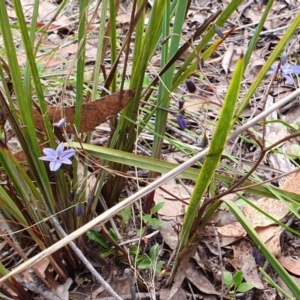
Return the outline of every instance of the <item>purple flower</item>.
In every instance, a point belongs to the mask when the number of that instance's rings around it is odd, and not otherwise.
[[[179,99],[178,101],[179,107],[179,111],[182,110],[185,102],[184,99]]]
[[[68,199],[71,203],[75,198],[75,194],[73,190],[72,190],[69,195],[68,198]]]
[[[50,170],[52,171],[56,171],[60,168],[62,164],[68,164],[68,165],[72,164],[71,160],[68,158],[70,158],[75,155],[75,150],[73,149],[64,150],[64,143],[60,143],[57,148],[56,150],[55,150],[51,148],[45,148],[44,147],[43,152],[46,156],[41,157],[39,158],[40,160],[49,161],[50,163]]]
[[[185,81],[186,85],[186,86],[188,90],[190,93],[194,93],[196,90],[196,86],[194,82],[192,80],[189,79]]]
[[[214,23],[215,31],[219,37],[223,39],[224,37],[224,35],[220,27],[215,24]]]
[[[293,74],[300,75],[300,65],[296,65],[294,66],[286,62],[286,55],[284,52],[281,57],[281,64],[278,70],[278,64],[276,63],[272,65],[271,70],[266,73],[266,75],[277,75],[286,79],[287,84],[293,85],[294,83],[294,81],[292,77]]]
[[[76,214],[79,218],[83,213],[83,209],[82,204],[78,203],[77,205],[76,203],[75,212],[76,210]]]
[[[263,258],[261,254],[259,253],[258,249],[254,248],[252,250],[252,254],[256,262],[256,264],[260,264]]]
[[[63,127],[64,125],[65,127],[66,122],[66,118],[62,118],[59,122],[52,124],[59,128]]]
[[[185,130],[187,126],[186,123],[186,122],[183,116],[181,115],[177,115],[176,118],[178,124],[181,129]]]
[[[200,141],[199,146],[199,147],[204,148],[206,148],[208,146],[208,142],[209,142],[207,137],[205,133],[203,137]]]

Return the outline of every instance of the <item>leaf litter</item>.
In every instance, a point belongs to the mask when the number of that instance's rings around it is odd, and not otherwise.
[[[193,105],[185,103],[187,128],[194,139],[199,139],[207,131],[210,138],[214,127],[210,123],[216,119],[220,103],[227,89],[229,80],[240,52],[245,52],[249,39],[262,14],[264,6],[253,1],[249,6],[246,0],[238,9],[239,15],[232,18],[231,23],[244,24],[237,28],[234,35],[229,37],[225,45],[221,45],[217,52],[204,66],[206,79],[193,77],[196,88],[195,95],[187,95]],[[243,271],[244,279],[259,289],[265,288],[257,272],[257,263],[253,254],[253,246],[248,240],[244,229],[228,215],[228,224],[217,227],[220,238],[218,242],[213,231],[208,228],[203,233],[203,242],[206,260],[199,270],[196,266],[199,261],[196,257],[185,262],[186,269],[180,271],[173,287],[174,300],[177,292],[178,299],[185,299],[192,283],[198,294],[206,299],[214,299],[225,291],[220,290],[221,276],[218,258],[220,254],[216,242],[220,245],[223,266]],[[72,2],[67,11],[54,21],[48,31],[48,37],[41,40],[41,51],[36,56],[45,74],[60,73],[62,83],[68,74],[68,62],[74,60],[78,47],[70,38],[76,33],[74,15],[78,14],[78,6]],[[268,248],[288,271],[299,276],[299,260],[292,258],[299,255],[299,239],[280,231],[280,227],[250,206],[245,206],[243,211],[249,221],[267,244]],[[275,2],[260,38],[259,45],[251,59],[250,66],[246,71],[244,84],[249,86],[280,37],[283,29],[297,12],[297,4],[290,2]],[[185,204],[177,200],[177,197],[188,202],[189,194],[183,186],[192,191],[193,183],[187,182],[182,185],[172,183],[163,187],[167,192],[156,190],[155,202],[165,202],[164,208],[159,211],[160,218],[164,220],[164,226],[159,229],[166,246],[165,252],[175,251],[178,241],[178,234],[185,211]],[[73,97],[72,91],[58,91],[58,87],[50,84],[46,96],[49,102],[49,111],[53,122],[58,122],[61,117],[60,113],[61,103],[68,104],[64,109],[68,115],[67,122],[72,123]],[[187,38],[197,25],[203,22],[220,5],[214,0],[208,4],[204,1],[196,1],[187,14],[186,25]],[[269,198],[253,199],[253,203],[278,220],[285,221],[289,210],[287,205]],[[285,155],[270,152],[264,163],[274,169],[288,173],[292,169],[286,169],[285,165],[293,166]],[[57,3],[50,1],[40,1],[39,20],[41,26],[51,20],[57,8]],[[125,103],[111,111],[103,112],[104,106],[96,108],[96,101],[88,111],[95,109],[95,114],[103,113],[103,118],[98,123],[89,124],[90,119],[82,125],[81,131],[93,130],[109,116],[114,115],[124,107]],[[299,193],[299,173],[294,173],[285,180],[273,181],[284,189]],[[275,83],[270,93],[273,97],[268,98],[276,102],[295,88],[284,83]],[[126,32],[130,18],[130,5],[126,7],[122,5],[117,17],[120,33]],[[251,162],[255,162],[255,146],[244,143],[239,149],[232,149],[235,156],[241,151],[240,157],[243,163],[245,156]],[[251,104],[249,111],[251,116],[261,109],[262,96],[267,89],[267,79],[257,92],[256,98]],[[122,294],[126,280],[120,274],[109,274],[118,294]],[[278,137],[282,127],[276,128],[278,124],[267,126],[267,140],[274,142],[274,135]],[[93,62],[96,51],[96,47],[91,38],[86,54],[89,62]],[[273,120],[288,120],[297,107],[292,107],[287,112],[274,115]],[[192,143],[171,128],[177,125],[172,124],[168,133],[188,144]],[[27,19],[32,17],[32,2],[23,1]],[[25,61],[25,56],[21,47],[18,54],[19,63],[22,67]],[[60,286],[63,290],[61,299],[69,299],[68,287]],[[161,299],[168,299],[171,290],[161,289]],[[42,118],[34,109],[34,118],[38,128]],[[296,113],[288,123],[296,125],[300,113]],[[172,150],[167,144],[164,155],[172,157]],[[9,9],[9,15],[12,20],[16,19],[14,9]],[[292,39],[290,52],[299,50]],[[184,86],[177,93],[186,97]],[[159,73],[159,64],[154,59],[153,65]],[[183,162],[186,158],[180,152],[176,152]],[[122,267],[115,265],[116,273],[121,272]],[[273,297],[276,293],[269,288],[269,296]],[[282,152],[291,152],[282,144]],[[61,35],[62,29],[67,29],[67,34]],[[286,244],[280,243],[280,239],[288,240]],[[260,299],[271,299],[259,294]],[[299,222],[295,222],[295,227],[300,228]],[[284,138],[289,132],[282,132]],[[87,296],[92,289],[86,289]],[[198,123],[204,124],[205,131]],[[264,166],[258,166],[258,172]],[[94,293],[95,300],[99,294]],[[156,289],[159,293],[159,282]],[[89,31],[93,31],[92,23]],[[107,96],[111,102],[113,97]],[[279,175],[273,171],[274,176]],[[272,274],[276,280],[276,274]],[[176,107],[176,103],[171,104]]]

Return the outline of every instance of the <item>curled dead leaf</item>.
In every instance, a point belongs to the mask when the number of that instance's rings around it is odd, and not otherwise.
[[[230,43],[229,47],[228,47],[226,52],[223,58],[222,62],[222,66],[226,74],[228,74],[228,71],[230,64],[234,51],[234,44],[232,43]]]
[[[283,256],[278,259],[278,260],[281,265],[287,270],[293,274],[299,276],[300,276],[300,261],[299,259],[295,259],[291,257],[285,257]]]
[[[127,105],[133,96],[135,91],[132,89],[126,90],[121,93],[119,92],[106,96],[102,98],[82,105],[82,110],[80,128],[77,132],[84,132],[92,130],[101,123],[105,122],[108,117],[116,115],[121,110]],[[65,130],[68,132],[74,132],[73,126],[75,115],[75,106],[64,107],[60,106],[49,106],[48,109],[49,116],[52,123],[58,123],[64,116],[66,119],[66,123]],[[44,130],[44,124],[43,117],[36,108],[33,108],[33,116],[36,128],[40,130]],[[24,152],[21,150],[13,154],[17,161],[25,161],[26,159]],[[40,146],[41,149],[45,147],[45,143],[43,146]]]
[[[131,89],[120,92],[115,93],[111,95],[108,95],[102,98],[82,105],[82,110],[80,126],[77,132],[86,132],[92,130],[97,126],[102,123],[106,121],[108,117],[115,115],[127,105],[134,94],[134,90]],[[48,113],[50,118],[53,123],[58,123],[64,116],[67,122],[66,131],[69,132],[73,132],[73,125],[75,117],[75,106],[61,107],[63,106],[48,106]],[[36,128],[44,131],[44,126],[43,117],[36,108],[33,108],[33,116]]]

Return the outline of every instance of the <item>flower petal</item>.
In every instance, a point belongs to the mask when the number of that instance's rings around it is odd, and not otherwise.
[[[66,118],[62,118],[59,122],[56,123],[56,127],[60,128],[64,126],[66,123]]]
[[[292,72],[291,65],[287,63],[282,66],[281,67],[282,74],[292,74]]]
[[[266,75],[276,74],[275,73],[277,72],[278,64],[276,64],[278,63],[274,64],[271,66],[271,70],[266,73]]]
[[[55,157],[56,157],[56,151],[54,149],[50,148],[45,148],[44,147],[43,152],[46,156]]]
[[[287,61],[287,55],[285,51],[284,51],[281,56],[281,65],[285,65]]]
[[[62,159],[61,158],[60,163],[65,164],[71,165],[72,163],[73,162],[69,159]]]
[[[79,203],[77,204],[76,205],[75,210],[78,217],[82,215],[83,213],[83,208],[81,204]]]
[[[295,65],[297,66],[292,66],[291,69],[292,73],[295,74],[300,75],[300,65]]]
[[[75,152],[75,150],[73,149],[69,149],[64,151],[63,152],[60,156],[60,160],[62,160],[70,158],[73,156],[74,156]]]
[[[176,117],[177,123],[182,130],[185,130],[187,126],[186,123],[186,122],[183,116],[181,115],[177,115]]]
[[[294,85],[294,81],[292,77],[290,75],[286,74],[282,74],[282,75],[286,80],[287,84],[292,85]]]
[[[57,156],[59,156],[63,153],[64,149],[64,144],[62,141],[58,146],[56,150],[56,151]]]
[[[59,169],[62,164],[60,161],[51,161],[49,166],[51,171],[57,171]]]
[[[58,159],[54,158],[50,157],[52,156],[43,156],[38,158],[41,160],[46,161],[52,162],[50,161],[55,161]]]

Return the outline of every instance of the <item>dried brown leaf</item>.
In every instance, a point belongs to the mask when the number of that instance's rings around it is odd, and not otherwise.
[[[180,287],[174,295],[170,298],[170,294],[171,290],[167,289],[163,289],[159,290],[160,300],[183,300],[187,299],[186,294],[184,289]]]
[[[187,202],[190,198],[190,194],[180,185],[176,184],[168,184],[166,185],[162,185],[163,189],[169,192],[169,193],[166,192],[161,189],[157,189],[155,192],[154,200],[156,204],[162,202],[164,203],[164,206],[157,212],[161,215],[166,216],[177,216],[182,215],[186,212],[187,206],[182,202],[181,202],[175,198],[176,197],[185,201]],[[192,193],[192,190],[190,190],[190,193]],[[172,195],[176,196],[174,197]]]
[[[234,51],[234,44],[232,43],[230,43],[229,47],[228,47],[226,52],[223,58],[222,62],[222,66],[226,74],[228,74],[228,72],[230,64]]]
[[[255,202],[255,205],[259,207],[261,210],[270,215],[274,218],[278,220],[280,220],[284,217],[285,217],[289,210],[288,209],[286,205],[281,201],[269,198],[262,198]],[[246,217],[253,227],[265,227],[275,223],[273,221],[267,217],[262,214],[254,208],[249,205],[244,207],[244,213]]]
[[[186,274],[186,278],[192,283],[202,292],[209,295],[215,295],[220,296],[219,292],[216,291],[214,286],[213,285],[204,274],[201,270],[195,267],[192,263],[188,263],[187,265]],[[217,299],[216,296],[215,299]]]
[[[239,238],[246,235],[246,232],[242,226],[239,222],[233,222],[233,223],[220,227],[217,230],[221,235],[226,236]]]
[[[68,291],[70,287],[73,282],[74,281],[70,278],[68,278],[64,284],[58,286],[56,290],[57,295],[61,298],[60,299],[64,300],[68,300],[69,298],[69,291]]]
[[[283,257],[278,258],[279,263],[287,270],[293,274],[299,276],[300,276],[300,261],[299,259],[295,259],[290,257],[285,257],[281,256]]]
[[[163,238],[165,243],[173,250],[175,250],[178,245],[178,233],[175,232],[175,228],[178,221],[174,218],[174,220],[160,220],[162,221],[164,225],[159,228],[159,230]]]
[[[262,282],[260,278],[256,267],[256,263],[252,253],[252,248],[253,250],[252,244],[248,241],[244,239],[239,242],[236,243],[232,246],[234,254],[234,258],[228,261],[233,265],[233,266],[236,270],[240,270],[243,272],[243,276],[246,281],[254,285],[255,288],[259,289],[263,289],[264,287]]]
[[[81,122],[79,132],[86,132],[92,130],[97,126],[102,123],[106,121],[109,116],[114,116],[127,105],[134,94],[134,90],[130,89],[122,92],[122,94],[119,92],[109,95],[97,100],[88,103],[84,103],[82,106]],[[55,123],[59,122],[64,116],[67,122],[66,131],[69,132],[73,132],[73,127],[75,115],[75,106],[64,107],[60,106],[48,106],[48,113],[52,122]],[[33,108],[33,116],[36,128],[42,130],[44,129],[44,124],[43,119],[41,115],[36,108]]]
[[[260,228],[256,228],[257,233],[265,244],[271,254],[272,253],[275,257],[279,257],[281,254],[280,238],[281,232],[281,227],[277,226],[267,226],[269,227]]]

